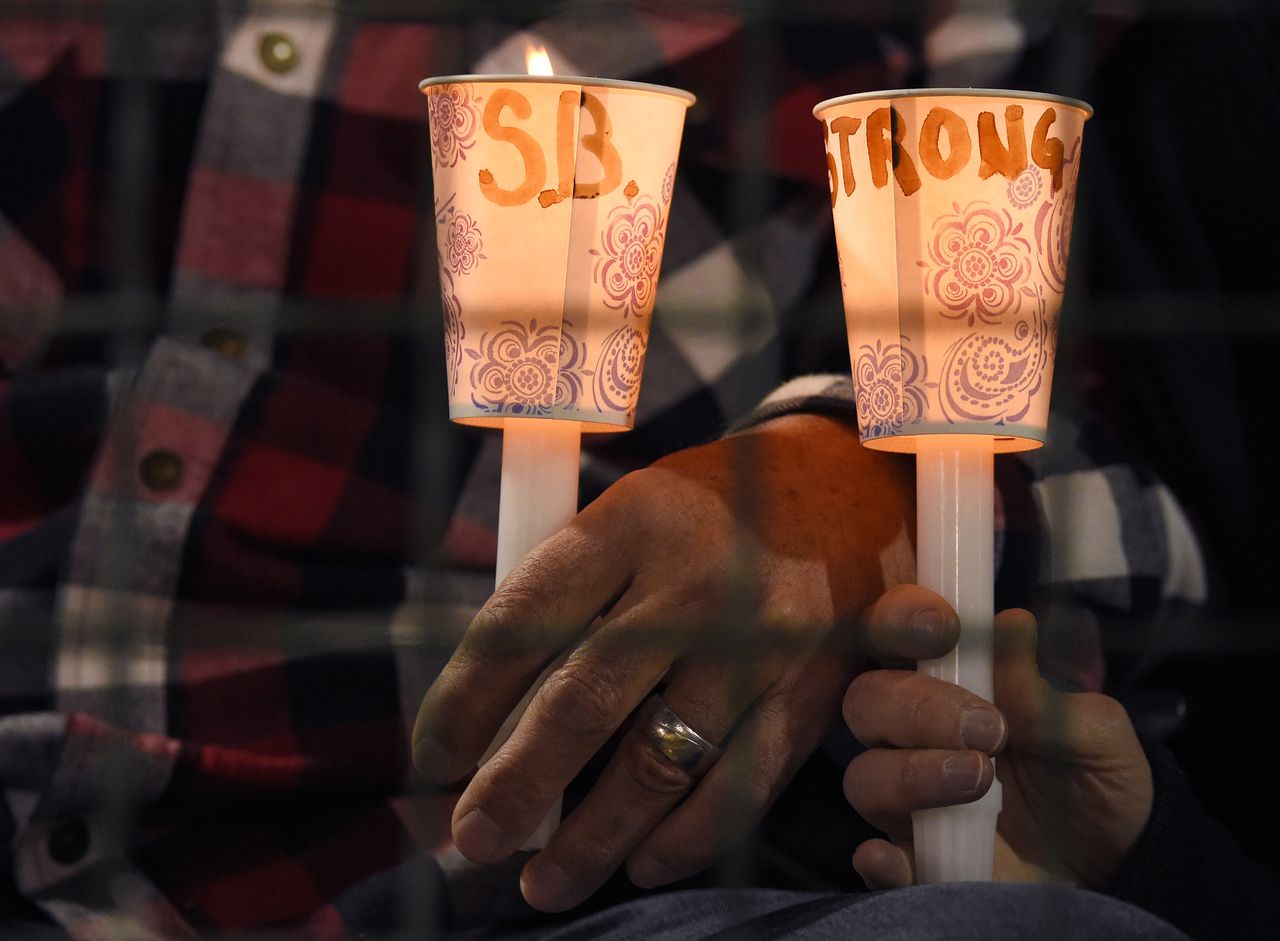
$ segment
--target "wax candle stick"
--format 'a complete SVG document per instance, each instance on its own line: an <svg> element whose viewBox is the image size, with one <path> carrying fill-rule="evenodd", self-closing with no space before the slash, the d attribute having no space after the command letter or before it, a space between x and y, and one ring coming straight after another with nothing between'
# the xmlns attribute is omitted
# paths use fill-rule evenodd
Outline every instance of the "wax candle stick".
<svg viewBox="0 0 1280 941"><path fill-rule="evenodd" d="M918 665L922 671L993 700L991 649L993 609L993 454L1039 447L1044 441L1083 130L1091 109L1082 102L1031 92L930 89L865 93L824 101L813 110L823 126L861 440L866 447L917 453L917 579L949 601L962 619L961 642L950 656ZM912 818L917 877L923 882L991 879L1001 788L997 780L987 795L972 804L920 812Z"/></svg>
<svg viewBox="0 0 1280 941"><path fill-rule="evenodd" d="M989 701L994 701L992 654L993 587L993 453L991 437L980 435L922 435L917 443L917 582L944 597L958 613L962 629L957 647L945 657L919 663L919 671L963 687ZM1002 786L996 780L986 795L971 804L919 812L913 816L917 879L923 883L990 880L993 871L994 833L1002 798Z"/></svg>
<svg viewBox="0 0 1280 941"><path fill-rule="evenodd" d="M578 478L581 434L576 423L554 420L509 419L504 423L495 586L500 585L512 568L545 538L562 528L576 515L578 502Z"/></svg>

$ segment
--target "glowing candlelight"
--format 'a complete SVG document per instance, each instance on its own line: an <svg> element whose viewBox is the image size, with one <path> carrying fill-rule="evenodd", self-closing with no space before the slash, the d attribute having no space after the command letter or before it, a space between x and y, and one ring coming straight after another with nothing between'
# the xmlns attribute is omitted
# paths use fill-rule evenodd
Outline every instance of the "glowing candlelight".
<svg viewBox="0 0 1280 941"><path fill-rule="evenodd" d="M548 52L544 46L534 46L530 43L526 48L526 74L537 76L553 76L554 72Z"/></svg>

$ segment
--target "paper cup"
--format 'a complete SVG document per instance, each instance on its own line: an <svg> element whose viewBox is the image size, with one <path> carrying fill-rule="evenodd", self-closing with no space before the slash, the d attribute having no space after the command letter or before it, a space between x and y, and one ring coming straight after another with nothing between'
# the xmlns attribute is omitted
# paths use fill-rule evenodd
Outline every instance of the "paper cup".
<svg viewBox="0 0 1280 941"><path fill-rule="evenodd" d="M823 126L861 439L869 447L912 452L920 434L980 434L992 436L996 452L1035 449L1044 439L1078 175L1083 125L1093 110L1081 101L1018 91L930 89L859 94L823 101L813 111Z"/></svg>
<svg viewBox="0 0 1280 941"><path fill-rule="evenodd" d="M420 84L428 100L439 262L445 320L447 369L451 419L467 424L500 427L508 417L581 421L583 431L623 431L633 425L672 194L685 111L694 99L684 91L657 86L590 78L491 75L434 77Z"/></svg>

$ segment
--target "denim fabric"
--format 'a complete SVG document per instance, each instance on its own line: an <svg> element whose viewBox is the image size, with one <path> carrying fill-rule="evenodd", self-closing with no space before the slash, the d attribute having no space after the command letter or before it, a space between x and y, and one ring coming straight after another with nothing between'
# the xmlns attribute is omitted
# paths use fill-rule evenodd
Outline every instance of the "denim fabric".
<svg viewBox="0 0 1280 941"><path fill-rule="evenodd" d="M824 941L1013 941L1055 939L1066 941L1172 941L1187 937L1167 923L1136 907L1100 894L1061 887L1002 884L946 884L872 893L831 895L758 889L704 889L651 895L579 918L560 919L540 927L503 935L465 934L467 941L496 936L517 941L695 941L749 941L778 938Z"/></svg>

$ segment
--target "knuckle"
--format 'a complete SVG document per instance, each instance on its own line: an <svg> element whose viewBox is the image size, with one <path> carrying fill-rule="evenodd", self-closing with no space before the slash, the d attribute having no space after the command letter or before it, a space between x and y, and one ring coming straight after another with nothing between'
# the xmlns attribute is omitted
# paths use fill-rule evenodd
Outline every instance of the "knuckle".
<svg viewBox="0 0 1280 941"><path fill-rule="evenodd" d="M644 496L650 489L653 472L648 467L628 472L616 481L609 489L616 500L623 500Z"/></svg>
<svg viewBox="0 0 1280 941"><path fill-rule="evenodd" d="M911 754L907 760L901 763L899 775L899 786L903 795L912 796L919 794L925 786L933 784L936 778L941 777L932 765L926 764L924 757L918 754Z"/></svg>
<svg viewBox="0 0 1280 941"><path fill-rule="evenodd" d="M940 713L946 714L947 704L942 692L928 687L924 693L911 699L909 711L909 723L906 727L913 741L917 742L927 738L933 723L934 716Z"/></svg>
<svg viewBox="0 0 1280 941"><path fill-rule="evenodd" d="M477 612L468 629L461 646L455 656L469 662L507 659L514 653L513 642L520 637L518 609L505 603L495 596Z"/></svg>
<svg viewBox="0 0 1280 941"><path fill-rule="evenodd" d="M570 529L574 532L579 554L596 554L605 551L620 561L634 554L637 546L643 545L663 529L654 521L662 511L663 504L653 470L648 468L630 472L613 483L577 517Z"/></svg>
<svg viewBox="0 0 1280 941"><path fill-rule="evenodd" d="M815 646L825 635L827 628L822 622L822 616L815 616L797 603L787 604L771 601L768 607L760 612L759 619L759 632L761 645L766 655L787 660L798 659Z"/></svg>
<svg viewBox="0 0 1280 941"><path fill-rule="evenodd" d="M560 545L565 540L554 538L523 557L497 591L493 597L495 601L518 610L542 610L548 607L553 593L547 587L555 584L565 560Z"/></svg>
<svg viewBox="0 0 1280 941"><path fill-rule="evenodd" d="M472 661L506 660L545 650L552 642L553 626L549 623L547 613L550 607L550 600L545 590L531 580L522 578L516 582L507 581L474 616L458 654Z"/></svg>
<svg viewBox="0 0 1280 941"><path fill-rule="evenodd" d="M593 511L597 514L619 515L642 524L654 511L655 502L653 498L656 490L655 472L650 468L646 468L629 472L612 484L595 504L588 508L588 512Z"/></svg>
<svg viewBox="0 0 1280 941"><path fill-rule="evenodd" d="M583 659L571 660L549 677L539 693L546 716L549 721L569 732L592 739L606 739L615 730L625 712L623 698L625 686L622 675L615 667L593 660Z"/></svg>

